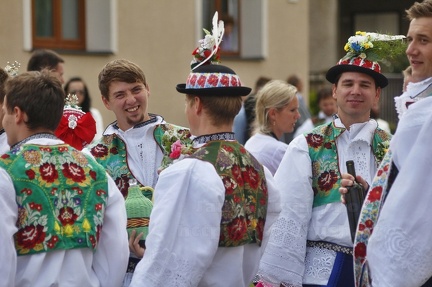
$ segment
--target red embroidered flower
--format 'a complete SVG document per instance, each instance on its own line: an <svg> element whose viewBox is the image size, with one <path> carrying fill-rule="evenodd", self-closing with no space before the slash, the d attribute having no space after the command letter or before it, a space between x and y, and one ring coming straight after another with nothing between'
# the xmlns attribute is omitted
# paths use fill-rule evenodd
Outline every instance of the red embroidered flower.
<svg viewBox="0 0 432 287"><path fill-rule="evenodd" d="M238 186L243 186L244 184L241 169L239 165L233 165L231 171L235 181L237 182Z"/></svg>
<svg viewBox="0 0 432 287"><path fill-rule="evenodd" d="M306 139L308 143L311 147L316 148L320 147L323 143L324 138L323 137L322 135L316 134L308 134L306 137Z"/></svg>
<svg viewBox="0 0 432 287"><path fill-rule="evenodd" d="M204 87L206 82L206 76L202 75L201 75L198 80L198 84L200 87Z"/></svg>
<svg viewBox="0 0 432 287"><path fill-rule="evenodd" d="M26 172L25 172L29 179L32 180L35 178L35 173L31 168L30 170L26 170Z"/></svg>
<svg viewBox="0 0 432 287"><path fill-rule="evenodd" d="M366 255L366 245L364 243L360 242L355 246L354 250L354 254L355 258L364 258Z"/></svg>
<svg viewBox="0 0 432 287"><path fill-rule="evenodd" d="M76 192L78 192L76 193L80 195L83 194L83 190L81 188L77 187L72 187L72 191L73 190Z"/></svg>
<svg viewBox="0 0 432 287"><path fill-rule="evenodd" d="M69 207L64 207L60 209L59 212L58 218L60 222L61 222L63 226L69 225L73 225L78 217L78 215L74 212L73 208Z"/></svg>
<svg viewBox="0 0 432 287"><path fill-rule="evenodd" d="M107 193L103 190L100 190L100 189L96 191L96 195L101 196Z"/></svg>
<svg viewBox="0 0 432 287"><path fill-rule="evenodd" d="M238 86L238 83L236 78L234 77L232 77L231 80L231 86L235 86L234 87Z"/></svg>
<svg viewBox="0 0 432 287"><path fill-rule="evenodd" d="M265 197L261 197L259 201L261 206L265 206L267 202Z"/></svg>
<svg viewBox="0 0 432 287"><path fill-rule="evenodd" d="M242 154L245 154L246 153L246 149L242 146L240 146L240 149L239 149Z"/></svg>
<svg viewBox="0 0 432 287"><path fill-rule="evenodd" d="M233 152L234 150L231 146L223 145L222 148L228 152Z"/></svg>
<svg viewBox="0 0 432 287"><path fill-rule="evenodd" d="M119 189L125 198L127 197L128 192L129 182L128 184L129 179L126 174L122 174L121 177L117 177L115 180L116 185Z"/></svg>
<svg viewBox="0 0 432 287"><path fill-rule="evenodd" d="M95 210L98 211L102 210L102 206L103 207L101 203L97 203L96 205L95 203Z"/></svg>
<svg viewBox="0 0 432 287"><path fill-rule="evenodd" d="M369 229L373 227L373 221L369 219L370 220L366 220L365 222L365 226L369 228Z"/></svg>
<svg viewBox="0 0 432 287"><path fill-rule="evenodd" d="M92 155L97 158L99 158L104 157L108 155L108 148L105 146L101 144L98 144L90 150Z"/></svg>
<svg viewBox="0 0 432 287"><path fill-rule="evenodd" d="M51 191L51 195L56 195L58 190L58 188L52 188Z"/></svg>
<svg viewBox="0 0 432 287"><path fill-rule="evenodd" d="M50 240L47 243L47 247L51 249L54 248L57 243L59 239L58 240L58 236L54 235L55 236L52 236Z"/></svg>
<svg viewBox="0 0 432 287"><path fill-rule="evenodd" d="M243 217L238 217L233 220L227 227L228 235L230 239L234 241L238 241L243 239L247 231L247 228L246 223Z"/></svg>
<svg viewBox="0 0 432 287"><path fill-rule="evenodd" d="M1 155L2 160L3 159L6 159L10 157L8 154L5 154Z"/></svg>
<svg viewBox="0 0 432 287"><path fill-rule="evenodd" d="M246 169L247 170L243 172L243 177L248 184L249 184L252 189L256 189L258 186L260 182L260 177L258 172L253 167L249 166L247 166Z"/></svg>
<svg viewBox="0 0 432 287"><path fill-rule="evenodd" d="M89 173L90 177L94 180L96 180L96 172L94 170L90 170Z"/></svg>
<svg viewBox="0 0 432 287"><path fill-rule="evenodd" d="M58 180L58 173L54 164L44 163L39 168L39 169L42 179L46 181L46 182L53 183L57 178Z"/></svg>
<svg viewBox="0 0 432 287"><path fill-rule="evenodd" d="M91 236L90 234L89 239L91 243L93 248L97 247L96 246L96 242L97 242L94 236L92 234Z"/></svg>
<svg viewBox="0 0 432 287"><path fill-rule="evenodd" d="M42 210L42 206L41 204L37 204L33 202L32 201L29 205L30 209L40 211Z"/></svg>
<svg viewBox="0 0 432 287"><path fill-rule="evenodd" d="M44 231L44 227L41 225L29 225L31 226L26 226L18 231L17 234L17 245L24 249L32 249L38 244L39 244L43 243L46 235Z"/></svg>
<svg viewBox="0 0 432 287"><path fill-rule="evenodd" d="M321 174L320 175L318 178L318 184L321 190L328 191L330 191L333 187L336 182L337 182L338 178L338 177L334 170L329 170L331 171L326 171Z"/></svg>
<svg viewBox="0 0 432 287"><path fill-rule="evenodd" d="M118 150L117 147L113 147L111 148L110 149L110 153L115 155L118 154Z"/></svg>
<svg viewBox="0 0 432 287"><path fill-rule="evenodd" d="M197 79L197 75L194 74L190 79L190 81L189 81L191 86L195 86Z"/></svg>
<svg viewBox="0 0 432 287"><path fill-rule="evenodd" d="M331 142L325 142L324 145L325 148L328 149L332 149L332 145Z"/></svg>
<svg viewBox="0 0 432 287"><path fill-rule="evenodd" d="M240 196L236 195L234 195L233 198L234 203L238 204L239 203L240 203L242 199L241 198Z"/></svg>
<svg viewBox="0 0 432 287"><path fill-rule="evenodd" d="M225 75L223 76L222 76L220 81L221 85L227 87L225 86L229 86L229 77Z"/></svg>
<svg viewBox="0 0 432 287"><path fill-rule="evenodd" d="M218 83L218 78L217 76L212 74L212 76L211 74L208 80L208 83L212 86L216 87Z"/></svg>
<svg viewBox="0 0 432 287"><path fill-rule="evenodd" d="M236 188L236 183L232 178L227 176L223 176L222 180L227 194L229 194L229 195L233 193L235 188Z"/></svg>
<svg viewBox="0 0 432 287"><path fill-rule="evenodd" d="M360 223L358 227L359 231L363 231L365 229L365 225L361 223Z"/></svg>
<svg viewBox="0 0 432 287"><path fill-rule="evenodd" d="M28 188L25 188L21 190L21 193L26 193L24 194L31 195L32 194L32 190Z"/></svg>
<svg viewBox="0 0 432 287"><path fill-rule="evenodd" d="M64 162L62 171L64 176L71 179L75 182L83 182L86 178L83 168L74 163L65 163Z"/></svg>
<svg viewBox="0 0 432 287"><path fill-rule="evenodd" d="M367 199L371 202L374 202L380 199L382 194L382 186L376 186L370 191Z"/></svg>

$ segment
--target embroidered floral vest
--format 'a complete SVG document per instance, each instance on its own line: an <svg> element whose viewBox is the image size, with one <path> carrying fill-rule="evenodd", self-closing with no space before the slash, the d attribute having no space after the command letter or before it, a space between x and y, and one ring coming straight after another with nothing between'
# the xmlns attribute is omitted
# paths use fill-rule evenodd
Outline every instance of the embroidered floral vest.
<svg viewBox="0 0 432 287"><path fill-rule="evenodd" d="M57 250L64 250L78 248L87 248L96 249L102 227L108 191L107 177L104 169L90 157L67 145L45 146L28 144L22 146L19 150L2 155L0 159L0 166L6 170L12 179L14 185L18 207L18 231L14 236L16 248L18 255L26 255Z"/></svg>
<svg viewBox="0 0 432 287"><path fill-rule="evenodd" d="M308 147L312 165L312 186L314 193L314 198L313 207L319 206L340 201L340 194L338 190L340 186L341 174L339 169L337 149L336 144L336 140L345 130L345 128L338 128L333 122L317 127L305 135ZM377 127L374 133L372 144L372 151L375 157L377 167L385 154L384 150L386 143L390 140L391 135Z"/></svg>
<svg viewBox="0 0 432 287"><path fill-rule="evenodd" d="M241 146L238 142L224 141L212 141L200 148L193 154L190 157L209 162L214 166L225 186L225 198L222 210L222 214L219 244L220 247L234 247L252 243L256 243L260 245L262 240L267 211L268 192L263 166Z"/></svg>
<svg viewBox="0 0 432 287"><path fill-rule="evenodd" d="M96 161L102 165L114 180L117 186L123 195L125 199L127 198L130 179L135 179L146 197L152 200L153 188L148 186L144 186L133 174L128 165L127 152L127 147L124 141L116 134L112 134L110 135L104 135L98 143L94 144L89 148L92 155L95 157ZM171 149L171 144L175 142L178 139L186 139L190 141L190 134L188 129L183 128L169 124L162 124L155 127L154 132L154 138L164 155L164 159L168 157ZM169 138L166 138L165 134L170 134Z"/></svg>

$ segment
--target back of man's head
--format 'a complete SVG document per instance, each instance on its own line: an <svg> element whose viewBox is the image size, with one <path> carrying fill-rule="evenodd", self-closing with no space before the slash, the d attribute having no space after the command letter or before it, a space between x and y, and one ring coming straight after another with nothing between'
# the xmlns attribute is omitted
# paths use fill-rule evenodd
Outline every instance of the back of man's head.
<svg viewBox="0 0 432 287"><path fill-rule="evenodd" d="M46 49L40 49L34 51L30 59L29 60L27 67L27 71L41 71L42 69L46 69L51 70L56 68L59 63L64 63L63 57L62 59L59 54L58 54L54 51Z"/></svg>
<svg viewBox="0 0 432 287"><path fill-rule="evenodd" d="M16 106L27 115L27 120L26 124L29 130L42 129L46 129L53 131L57 128L63 113L63 109L65 101L65 95L60 82L56 76L45 70L41 72L33 71L24 73L14 77L7 81L5 86L6 98L6 110L11 114Z"/></svg>

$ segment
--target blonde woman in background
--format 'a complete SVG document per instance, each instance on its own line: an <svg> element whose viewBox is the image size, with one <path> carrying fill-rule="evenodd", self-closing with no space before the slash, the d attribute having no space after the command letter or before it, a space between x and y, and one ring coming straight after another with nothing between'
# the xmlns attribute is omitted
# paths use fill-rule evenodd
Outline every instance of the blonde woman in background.
<svg viewBox="0 0 432 287"><path fill-rule="evenodd" d="M284 81L278 80L272 80L265 85L258 93L255 108L256 112L256 116L254 124L254 135L246 142L245 147L258 161L269 169L274 175L283 157L288 145L280 140L284 133L293 132L295 124L300 117L298 100L296 96L297 89Z"/></svg>

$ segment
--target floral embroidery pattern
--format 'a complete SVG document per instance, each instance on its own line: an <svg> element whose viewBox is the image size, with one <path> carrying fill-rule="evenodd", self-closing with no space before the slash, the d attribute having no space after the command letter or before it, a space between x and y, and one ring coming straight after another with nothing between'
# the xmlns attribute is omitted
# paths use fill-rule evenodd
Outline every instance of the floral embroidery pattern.
<svg viewBox="0 0 432 287"><path fill-rule="evenodd" d="M158 169L158 174L167 167L193 153L194 149L192 145L191 135L188 129L184 128L178 126L165 124L166 125L160 125L155 131L155 138L158 143L163 151L164 155L161 165Z"/></svg>
<svg viewBox="0 0 432 287"><path fill-rule="evenodd" d="M366 267L364 266L366 258L368 241L373 231L374 226L378 218L381 207L386 194L387 180L389 177L391 162L391 158L392 154L390 149L385 155L382 161L371 186L370 190L365 198L361 212L354 245L354 267L356 286L361 287L365 287L369 286L369 280Z"/></svg>
<svg viewBox="0 0 432 287"><path fill-rule="evenodd" d="M225 186L225 200L222 209L221 227L219 245L224 247L239 246L250 243L256 243L261 244L266 217L267 208L268 192L263 168L244 148L236 142L218 141L212 141L203 146L189 157L195 158L212 163Z"/></svg>
<svg viewBox="0 0 432 287"><path fill-rule="evenodd" d="M18 231L15 235L15 242L18 255L23 255L59 249L66 249L88 247L95 250L103 223L103 216L107 195L107 181L104 170L91 159L67 145L62 145L47 147L32 145L24 145L15 153L8 153L0 159L0 165L8 171L14 183L18 208Z"/></svg>

